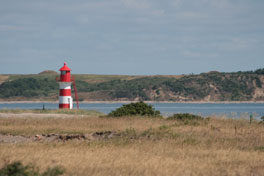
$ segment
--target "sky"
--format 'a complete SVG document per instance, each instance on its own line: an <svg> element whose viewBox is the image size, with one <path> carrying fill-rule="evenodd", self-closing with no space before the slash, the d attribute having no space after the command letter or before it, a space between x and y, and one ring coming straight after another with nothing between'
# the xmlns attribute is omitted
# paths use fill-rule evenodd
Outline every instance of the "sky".
<svg viewBox="0 0 264 176"><path fill-rule="evenodd" d="M253 70L264 67L264 0L258 0L0 0L0 74L35 74L45 70L51 70L58 71L65 61L75 74L160 75L196 74L211 71L231 72Z"/></svg>

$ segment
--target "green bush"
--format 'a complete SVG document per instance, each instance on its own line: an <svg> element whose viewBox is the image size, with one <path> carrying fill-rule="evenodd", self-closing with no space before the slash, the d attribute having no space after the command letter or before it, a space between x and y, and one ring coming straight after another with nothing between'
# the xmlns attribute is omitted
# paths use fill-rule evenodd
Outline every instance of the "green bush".
<svg viewBox="0 0 264 176"><path fill-rule="evenodd" d="M175 114L167 118L169 120L200 120L204 119L200 116L187 113L178 113L180 114Z"/></svg>
<svg viewBox="0 0 264 176"><path fill-rule="evenodd" d="M264 116L261 117L262 122L264 122Z"/></svg>
<svg viewBox="0 0 264 176"><path fill-rule="evenodd" d="M4 165L5 166L0 169L0 176L56 176L61 175L64 173L64 169L61 169L63 168L57 166L52 168L49 168L45 171L43 173L39 173L39 169L31 165L26 165L24 166L21 162L17 161L15 161L15 162Z"/></svg>
<svg viewBox="0 0 264 176"><path fill-rule="evenodd" d="M115 110L108 114L109 117L113 117L130 116L146 116L157 117L161 117L160 112L161 111L157 111L151 106L153 105L149 105L143 102L138 102L136 103L132 103L124 105L121 107Z"/></svg>

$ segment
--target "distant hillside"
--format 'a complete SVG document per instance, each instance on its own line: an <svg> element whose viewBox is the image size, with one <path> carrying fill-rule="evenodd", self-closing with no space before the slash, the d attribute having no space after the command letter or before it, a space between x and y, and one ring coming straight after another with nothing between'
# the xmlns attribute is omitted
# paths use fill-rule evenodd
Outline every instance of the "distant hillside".
<svg viewBox="0 0 264 176"><path fill-rule="evenodd" d="M59 74L55 71L50 70L46 70L41 72L40 71L39 75L57 75Z"/></svg>
<svg viewBox="0 0 264 176"><path fill-rule="evenodd" d="M264 100L264 69L259 69L255 71L228 73L222 73L214 71L197 75L171 76L137 76L115 75L74 75L75 77L80 100L91 101L130 101L137 100L160 101L257 101ZM58 100L58 84L55 80L57 74L51 71L47 71L37 75L0 75L0 100Z"/></svg>

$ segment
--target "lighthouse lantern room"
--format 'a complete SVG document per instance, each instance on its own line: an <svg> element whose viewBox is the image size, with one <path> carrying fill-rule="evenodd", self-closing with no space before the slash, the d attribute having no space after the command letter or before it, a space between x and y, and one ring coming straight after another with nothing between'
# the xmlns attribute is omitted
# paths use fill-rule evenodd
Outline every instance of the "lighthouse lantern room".
<svg viewBox="0 0 264 176"><path fill-rule="evenodd" d="M73 100L71 96L71 86L72 82L71 77L71 72L70 74L71 69L68 67L66 63L64 63L64 65L59 71L61 72L60 76L59 85L60 89L59 100L59 108L62 109L72 109L73 107Z"/></svg>

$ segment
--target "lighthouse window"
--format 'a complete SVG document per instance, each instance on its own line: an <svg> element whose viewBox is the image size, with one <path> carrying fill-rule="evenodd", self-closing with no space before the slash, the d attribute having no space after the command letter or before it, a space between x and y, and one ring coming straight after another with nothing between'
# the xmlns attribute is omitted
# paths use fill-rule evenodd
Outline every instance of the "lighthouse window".
<svg viewBox="0 0 264 176"><path fill-rule="evenodd" d="M61 74L64 75L66 74L66 71L61 71Z"/></svg>

